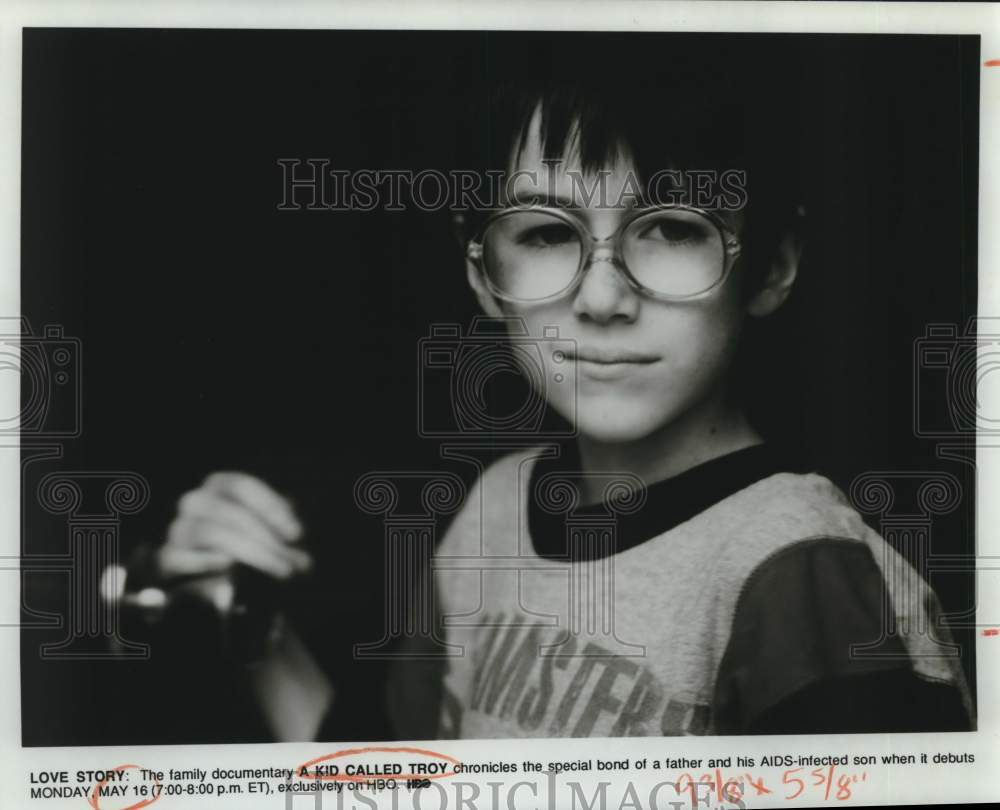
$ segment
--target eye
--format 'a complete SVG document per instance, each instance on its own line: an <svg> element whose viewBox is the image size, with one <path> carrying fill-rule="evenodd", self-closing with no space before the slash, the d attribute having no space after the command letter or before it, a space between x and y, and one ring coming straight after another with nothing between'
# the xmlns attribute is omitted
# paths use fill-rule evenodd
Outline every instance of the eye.
<svg viewBox="0 0 1000 810"><path fill-rule="evenodd" d="M646 240L654 240L677 245L702 243L708 236L705 226L699 222L671 216L653 217L649 222L642 224L638 231L638 238Z"/></svg>
<svg viewBox="0 0 1000 810"><path fill-rule="evenodd" d="M518 243L535 247L551 247L564 245L576 240L576 232L570 227L562 223L554 223L550 224L538 225L526 229L518 234Z"/></svg>

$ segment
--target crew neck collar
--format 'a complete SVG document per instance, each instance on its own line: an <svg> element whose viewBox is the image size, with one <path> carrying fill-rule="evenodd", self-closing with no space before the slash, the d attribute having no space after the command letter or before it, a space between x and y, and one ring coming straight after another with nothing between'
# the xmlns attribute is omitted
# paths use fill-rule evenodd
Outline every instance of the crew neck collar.
<svg viewBox="0 0 1000 810"><path fill-rule="evenodd" d="M619 510L607 499L563 512L554 512L541 506L536 498L536 485L543 476L566 474L568 480L580 478L580 460L575 441L567 441L562 445L559 457L540 458L532 468L529 484L528 511L528 529L535 553L542 558L570 562L600 558L631 549L660 535L689 520L720 501L758 481L780 472L793 470L793 465L787 457L768 444L758 444L718 456L675 475L647 486L645 502L641 509L630 513ZM567 525L570 521L584 523L590 518L607 521L610 515L614 521L614 544L574 543L568 548Z"/></svg>

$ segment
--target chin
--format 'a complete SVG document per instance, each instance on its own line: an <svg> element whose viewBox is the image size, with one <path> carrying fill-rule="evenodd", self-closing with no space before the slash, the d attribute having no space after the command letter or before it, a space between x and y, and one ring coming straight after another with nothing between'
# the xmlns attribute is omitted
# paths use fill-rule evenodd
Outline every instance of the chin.
<svg viewBox="0 0 1000 810"><path fill-rule="evenodd" d="M648 437L657 428L618 420L613 421L608 420L593 422L586 420L581 420L576 424L579 435L595 442L611 445L623 445L635 443Z"/></svg>
<svg viewBox="0 0 1000 810"><path fill-rule="evenodd" d="M622 445L641 441L677 417L659 400L654 408L636 399L613 398L613 401L588 402L580 401L573 423L579 434L594 442Z"/></svg>

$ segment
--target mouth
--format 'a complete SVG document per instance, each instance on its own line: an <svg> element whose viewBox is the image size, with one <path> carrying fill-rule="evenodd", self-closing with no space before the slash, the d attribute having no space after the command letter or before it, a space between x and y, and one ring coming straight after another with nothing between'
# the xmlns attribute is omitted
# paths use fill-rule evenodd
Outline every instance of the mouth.
<svg viewBox="0 0 1000 810"><path fill-rule="evenodd" d="M565 351L565 355L568 360L598 366L639 366L652 364L659 360L659 356L626 350L592 347L579 347Z"/></svg>
<svg viewBox="0 0 1000 810"><path fill-rule="evenodd" d="M621 349L592 347L582 346L566 351L565 358L574 365L584 380L599 384L611 383L632 378L661 359L659 356Z"/></svg>

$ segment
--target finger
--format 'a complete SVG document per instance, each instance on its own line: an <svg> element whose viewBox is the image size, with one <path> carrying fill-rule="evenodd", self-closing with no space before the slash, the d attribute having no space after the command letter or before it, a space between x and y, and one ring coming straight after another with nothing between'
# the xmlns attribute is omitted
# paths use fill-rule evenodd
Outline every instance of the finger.
<svg viewBox="0 0 1000 810"><path fill-rule="evenodd" d="M190 531L192 547L226 554L235 561L257 569L280 579L286 579L295 573L295 565L286 553L287 550L277 544L267 545L248 541L245 537L226 526L216 523L199 521L201 525Z"/></svg>
<svg viewBox="0 0 1000 810"><path fill-rule="evenodd" d="M203 485L208 490L217 493L250 509L280 535L282 539L292 541L298 539L302 533L302 528L289 501L275 491L261 480L247 474L235 472L218 472L208 476Z"/></svg>
<svg viewBox="0 0 1000 810"><path fill-rule="evenodd" d="M178 501L178 513L180 517L198 518L223 524L255 540L266 544L279 541L272 527L260 519L254 511L220 494L205 488L200 488L184 494Z"/></svg>
<svg viewBox="0 0 1000 810"><path fill-rule="evenodd" d="M195 549L166 545L157 550L155 557L155 567L160 578L167 580L179 577L198 576L219 573L229 568L233 562L232 558L222 552L199 549Z"/></svg>
<svg viewBox="0 0 1000 810"><path fill-rule="evenodd" d="M284 557L299 571L308 571L312 564L311 557L303 550L289 545L255 514L247 508L206 489L202 488L187 493L178 501L179 525L172 525L168 535L169 540L184 546L203 545L196 541L195 534L203 525L213 523L226 527L245 538L246 542L259 544Z"/></svg>

